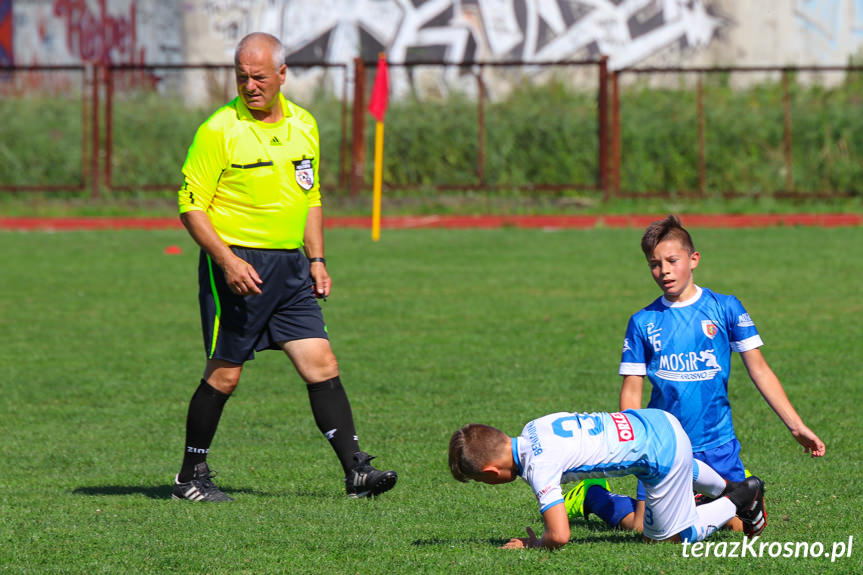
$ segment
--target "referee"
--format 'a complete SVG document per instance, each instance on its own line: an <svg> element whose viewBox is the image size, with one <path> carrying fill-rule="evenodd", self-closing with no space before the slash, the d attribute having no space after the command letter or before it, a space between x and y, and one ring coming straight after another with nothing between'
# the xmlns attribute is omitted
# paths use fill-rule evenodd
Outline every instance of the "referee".
<svg viewBox="0 0 863 575"><path fill-rule="evenodd" d="M174 481L173 498L195 501L233 501L215 485L206 460L224 405L238 384L244 363L253 358L256 350L282 349L306 383L315 422L331 444L344 470L346 491L349 497L377 496L395 486L397 472L376 470L370 463L372 457L359 449L350 403L340 380L337 361L331 348L318 299L328 297L332 285L324 257L323 220L318 176L319 142L316 120L306 111L285 98L280 91L286 77L285 51L279 40L268 34L252 33L241 40L235 51L235 69L238 97L215 112L198 128L183 167L184 183L179 193L180 219L201 250L199 262L199 299L206 357L204 375L188 406L185 451L181 469Z"/></svg>

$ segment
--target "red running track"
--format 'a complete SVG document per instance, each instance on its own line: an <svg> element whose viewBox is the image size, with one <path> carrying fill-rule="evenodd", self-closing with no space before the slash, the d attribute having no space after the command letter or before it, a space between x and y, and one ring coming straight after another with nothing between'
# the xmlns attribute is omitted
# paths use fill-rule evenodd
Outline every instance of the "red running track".
<svg viewBox="0 0 863 575"><path fill-rule="evenodd" d="M466 228L489 229L502 227L552 229L627 228L643 228L664 215L467 215L430 215L426 216L392 216L382 218L381 229L444 228ZM849 227L863 225L863 214L688 214L679 216L686 227L741 228L784 226ZM129 229L141 229L150 230L182 228L179 218L89 217L32 218L28 217L0 217L0 229L11 230L46 230L51 231ZM327 228L371 228L371 218L366 216L326 216L325 221Z"/></svg>

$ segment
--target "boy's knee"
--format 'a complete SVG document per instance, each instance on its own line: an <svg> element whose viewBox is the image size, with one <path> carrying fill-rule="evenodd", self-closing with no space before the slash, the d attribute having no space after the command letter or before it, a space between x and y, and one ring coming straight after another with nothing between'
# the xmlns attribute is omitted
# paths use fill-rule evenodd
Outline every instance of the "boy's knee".
<svg viewBox="0 0 863 575"><path fill-rule="evenodd" d="M619 529L633 531L639 533L643 533L643 520L638 520L637 514L633 511L622 518L615 527Z"/></svg>
<svg viewBox="0 0 863 575"><path fill-rule="evenodd" d="M637 513L637 501L627 496L612 493L598 485L592 485L586 493L584 507L586 512L594 514L611 526L630 530L643 531Z"/></svg>

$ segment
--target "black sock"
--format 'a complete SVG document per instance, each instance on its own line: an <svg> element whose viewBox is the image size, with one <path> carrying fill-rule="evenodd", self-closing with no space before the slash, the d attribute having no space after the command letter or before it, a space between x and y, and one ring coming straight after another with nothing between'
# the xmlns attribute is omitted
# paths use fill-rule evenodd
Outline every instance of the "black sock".
<svg viewBox="0 0 863 575"><path fill-rule="evenodd" d="M312 411L317 425L320 430L330 442L343 467L346 476L354 464L353 454L360 450L353 420L351 406L338 375L334 378L307 386Z"/></svg>
<svg viewBox="0 0 863 575"><path fill-rule="evenodd" d="M221 392L210 385L203 379L190 400L186 424L186 444L183 462L179 476L179 482L190 481L194 473L194 467L199 463L206 461L206 456L218 425L223 408L230 395Z"/></svg>

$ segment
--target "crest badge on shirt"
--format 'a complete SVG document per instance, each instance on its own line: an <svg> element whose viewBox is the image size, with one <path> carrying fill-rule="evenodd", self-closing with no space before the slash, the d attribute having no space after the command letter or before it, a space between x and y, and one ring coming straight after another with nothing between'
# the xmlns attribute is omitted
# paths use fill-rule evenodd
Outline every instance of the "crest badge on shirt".
<svg viewBox="0 0 863 575"><path fill-rule="evenodd" d="M295 177L296 181L301 188L307 191L311 190L314 185L314 172L311 159L305 159L293 161L295 168Z"/></svg>
<svg viewBox="0 0 863 575"><path fill-rule="evenodd" d="M702 320L701 323L703 333L709 338L713 339L718 332L718 328L716 324L713 320Z"/></svg>

